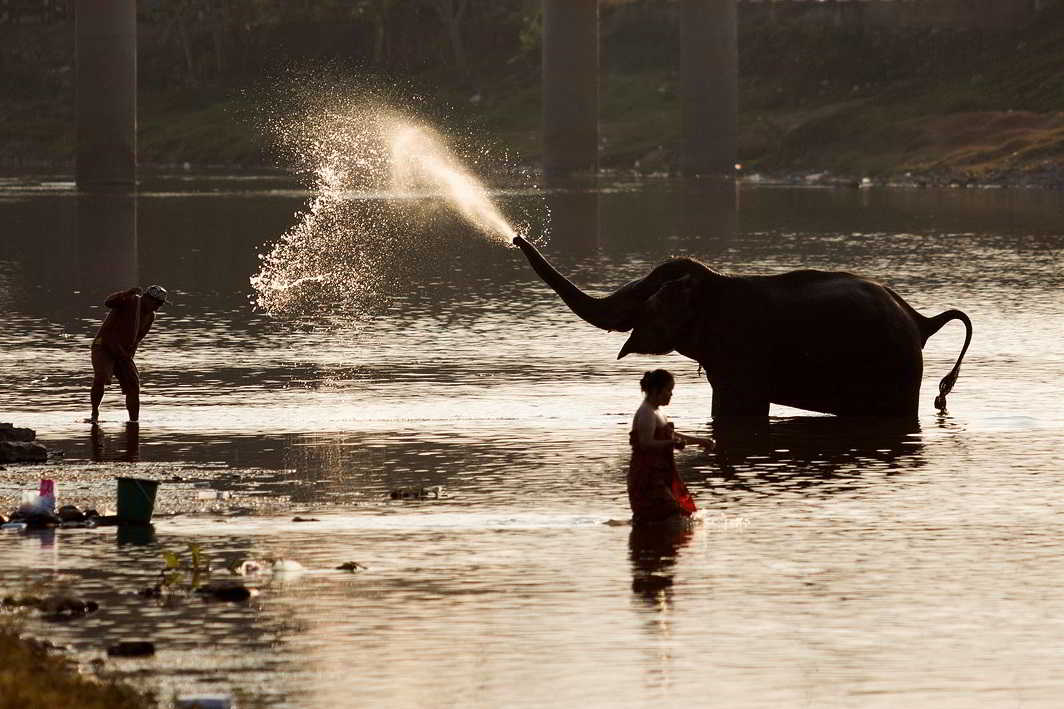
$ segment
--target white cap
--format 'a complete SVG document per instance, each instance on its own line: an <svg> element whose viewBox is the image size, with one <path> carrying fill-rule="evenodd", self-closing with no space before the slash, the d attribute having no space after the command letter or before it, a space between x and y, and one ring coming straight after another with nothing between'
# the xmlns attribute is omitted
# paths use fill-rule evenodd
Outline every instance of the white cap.
<svg viewBox="0 0 1064 709"><path fill-rule="evenodd" d="M159 285L151 285L146 289L145 294L157 300L164 305L167 301L167 291Z"/></svg>

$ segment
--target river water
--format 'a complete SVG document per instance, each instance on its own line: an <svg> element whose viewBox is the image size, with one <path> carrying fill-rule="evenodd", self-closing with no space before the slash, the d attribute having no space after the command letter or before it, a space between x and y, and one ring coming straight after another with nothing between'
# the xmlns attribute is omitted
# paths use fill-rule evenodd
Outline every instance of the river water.
<svg viewBox="0 0 1064 709"><path fill-rule="evenodd" d="M726 443L718 453L683 452L678 464L706 517L686 534L633 535L624 492L628 430L642 370L664 365L678 376L669 415L683 432L712 433L709 384L681 356L615 358L625 335L598 331L578 320L532 273L518 251L476 238L454 224L390 267L387 290L366 306L314 319L276 318L249 307L249 280L266 245L291 227L310 195L277 178L157 176L147 180L137 200L78 198L67 182L20 178L0 183L0 328L0 419L31 427L67 460L49 468L66 503L103 496L117 473L155 477L176 508L141 537L105 529L0 535L0 591L63 587L102 604L98 613L66 624L28 623L89 664L120 638L154 639L155 658L105 661L104 668L170 699L179 695L226 691L246 707L421 706L725 706L736 707L1057 706L1064 691L1064 444L1063 195L1039 190L830 190L746 185L735 191L695 182L655 181L539 190L503 189L494 196L505 212L550 215L546 256L583 287L599 294L638 277L669 255L689 255L730 273L766 274L804 267L856 272L887 283L925 315L961 307L975 323L974 339L945 416L930 405L964 338L960 323L949 324L927 344L919 431L900 431L774 407L768 424ZM173 293L137 356L145 386L139 437L126 429L117 384L108 391L99 433L85 425L91 376L88 349L109 291L157 281ZM306 570L249 577L260 593L246 604L205 603L195 598L143 599L134 592L157 581L164 551L200 544L225 579L224 563L284 557ZM0 477L5 509L43 472L11 465ZM213 502L183 507L215 492L274 502L253 513ZM440 485L441 499L390 500L391 488ZM365 565L357 574L333 569L344 560Z"/></svg>

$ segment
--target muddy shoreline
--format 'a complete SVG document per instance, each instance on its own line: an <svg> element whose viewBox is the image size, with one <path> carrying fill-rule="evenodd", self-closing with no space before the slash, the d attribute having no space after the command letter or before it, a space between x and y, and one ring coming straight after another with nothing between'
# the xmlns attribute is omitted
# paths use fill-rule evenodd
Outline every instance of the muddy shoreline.
<svg viewBox="0 0 1064 709"><path fill-rule="evenodd" d="M8 621L0 629L0 659L4 664L4 671L0 673L0 696L3 706L24 709L35 707L66 706L75 705L84 709L140 709L159 705L154 697L131 686L106 676L105 668L97 666L100 671L86 675L52 643L23 636L17 630L17 622Z"/></svg>

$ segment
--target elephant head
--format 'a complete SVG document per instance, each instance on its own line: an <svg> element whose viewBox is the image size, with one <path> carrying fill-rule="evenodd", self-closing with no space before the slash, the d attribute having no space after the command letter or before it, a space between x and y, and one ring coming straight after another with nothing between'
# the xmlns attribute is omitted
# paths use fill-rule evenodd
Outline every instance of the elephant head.
<svg viewBox="0 0 1064 709"><path fill-rule="evenodd" d="M596 298L586 294L561 274L525 239L516 236L513 243L521 249L538 275L556 292L573 312L587 322L601 329L612 331L633 331L618 354L618 359L630 353L663 354L676 350L683 352L685 342L690 338L696 326L697 303L716 279L724 277L702 264L687 258L672 259L658 266L645 277L627 284L608 296Z"/></svg>

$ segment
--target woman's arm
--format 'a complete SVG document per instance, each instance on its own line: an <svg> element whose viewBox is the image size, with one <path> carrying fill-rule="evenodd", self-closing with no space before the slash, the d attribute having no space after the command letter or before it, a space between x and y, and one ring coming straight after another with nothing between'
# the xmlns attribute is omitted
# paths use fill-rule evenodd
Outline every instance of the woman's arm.
<svg viewBox="0 0 1064 709"><path fill-rule="evenodd" d="M687 444L699 445L708 451L713 451L716 447L715 439L710 438L703 438L680 433L674 431L673 436Z"/></svg>

